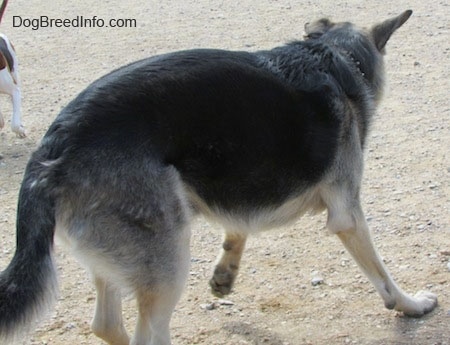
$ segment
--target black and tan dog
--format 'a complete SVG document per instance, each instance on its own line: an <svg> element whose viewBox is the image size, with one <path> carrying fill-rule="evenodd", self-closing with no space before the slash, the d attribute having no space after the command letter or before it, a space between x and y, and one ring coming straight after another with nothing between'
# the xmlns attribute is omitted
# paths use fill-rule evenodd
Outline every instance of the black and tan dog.
<svg viewBox="0 0 450 345"><path fill-rule="evenodd" d="M51 126L27 167L19 198L17 226L17 248L13 260L0 277L0 338L10 339L32 322L53 299L56 289L56 275L52 257L54 234L58 235L93 273L98 296L93 331L111 345L170 345L169 324L172 312L182 292L189 270L189 223L192 213L199 212L222 223L226 231L223 251L210 282L213 292L220 295L230 293L247 236L255 232L279 226L296 219L309 210L328 210L328 229L337 235L375 286L386 306L412 316L420 316L434 309L438 301L434 293L422 292L413 297L404 293L391 278L373 245L360 203L360 187L363 170L363 152L372 116L382 92L384 47L392 33L410 17L411 10L366 30L360 29L349 23L334 23L324 19L306 26L306 39L270 50L251 53L214 50L190 50L154 57L125 66L94 82L64 109ZM121 291L133 293L138 303L139 315L134 335L130 341L121 320Z"/></svg>

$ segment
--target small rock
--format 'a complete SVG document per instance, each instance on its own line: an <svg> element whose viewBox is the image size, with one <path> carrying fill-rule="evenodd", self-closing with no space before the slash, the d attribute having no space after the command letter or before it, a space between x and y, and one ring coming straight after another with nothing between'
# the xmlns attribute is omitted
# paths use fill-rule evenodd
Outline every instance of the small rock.
<svg viewBox="0 0 450 345"><path fill-rule="evenodd" d="M220 305L229 306L235 305L234 304L234 302L230 301L231 300L219 299L218 302Z"/></svg>
<svg viewBox="0 0 450 345"><path fill-rule="evenodd" d="M450 260L447 264L447 268L450 273Z"/></svg>
<svg viewBox="0 0 450 345"><path fill-rule="evenodd" d="M70 322L71 323L67 323L64 328L67 330L74 329L76 327L74 323Z"/></svg>
<svg viewBox="0 0 450 345"><path fill-rule="evenodd" d="M208 303L206 304L202 304L199 306L203 309L208 310L214 310L216 307L217 306L213 303Z"/></svg>
<svg viewBox="0 0 450 345"><path fill-rule="evenodd" d="M324 280L321 276L316 276L312 278L311 283L313 286L317 286L318 285L323 284Z"/></svg>

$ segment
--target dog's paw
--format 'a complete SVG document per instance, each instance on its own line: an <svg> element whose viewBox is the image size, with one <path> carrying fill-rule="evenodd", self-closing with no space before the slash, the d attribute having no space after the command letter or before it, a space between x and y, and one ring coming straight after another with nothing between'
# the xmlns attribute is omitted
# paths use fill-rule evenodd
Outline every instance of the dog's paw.
<svg viewBox="0 0 450 345"><path fill-rule="evenodd" d="M219 298L224 296L230 294L235 278L235 274L225 269L220 267L216 267L213 276L209 282L211 289L212 294Z"/></svg>
<svg viewBox="0 0 450 345"><path fill-rule="evenodd" d="M438 304L437 295L433 293L425 291L419 291L413 298L414 303L410 307L403 310L403 314L407 316L414 317L420 317L432 311Z"/></svg>
<svg viewBox="0 0 450 345"><path fill-rule="evenodd" d="M26 137L26 133L24 128L21 124L20 126L14 127L12 129L15 134L16 132L16 136L20 138L24 138Z"/></svg>

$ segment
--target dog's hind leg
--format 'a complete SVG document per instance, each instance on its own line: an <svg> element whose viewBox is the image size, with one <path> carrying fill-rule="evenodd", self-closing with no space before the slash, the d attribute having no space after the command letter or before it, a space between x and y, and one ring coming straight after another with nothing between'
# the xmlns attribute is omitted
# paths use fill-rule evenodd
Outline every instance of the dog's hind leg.
<svg viewBox="0 0 450 345"><path fill-rule="evenodd" d="M247 236L243 234L235 232L228 232L225 233L222 253L217 264L216 264L212 279L210 280L210 284L213 294L219 297L230 293L239 269L240 262L245 245Z"/></svg>
<svg viewBox="0 0 450 345"><path fill-rule="evenodd" d="M159 230L154 230L164 235L155 241L154 253L148 252L149 260L139 263L145 267L150 261L151 265L146 277L145 269L139 269L139 274L134 277L135 292L138 308L138 317L134 335L129 345L171 345L169 328L171 317L176 305L180 298L189 274L190 262L190 231L188 225L182 220L180 225L175 228Z"/></svg>
<svg viewBox="0 0 450 345"><path fill-rule="evenodd" d="M419 317L433 310L437 304L437 298L435 294L428 292L420 292L414 297L408 295L399 288L390 275L374 246L371 237L364 215L359 202L355 201L355 204L350 207L338 210L328 209L328 218L327 227L334 233L336 233L344 245L373 284L383 299L386 307L392 309L403 312L407 316ZM342 201L341 205L346 203Z"/></svg>
<svg viewBox="0 0 450 345"><path fill-rule="evenodd" d="M169 326L172 314L176 304L181 294L182 286L168 286L158 292L141 290L137 292L138 316L135 333L130 345L171 345Z"/></svg>
<svg viewBox="0 0 450 345"><path fill-rule="evenodd" d="M95 315L91 326L94 334L101 338L111 345L129 345L129 338L123 324L122 315L121 295L119 290L118 290L100 277L95 277L95 283L97 294Z"/></svg>

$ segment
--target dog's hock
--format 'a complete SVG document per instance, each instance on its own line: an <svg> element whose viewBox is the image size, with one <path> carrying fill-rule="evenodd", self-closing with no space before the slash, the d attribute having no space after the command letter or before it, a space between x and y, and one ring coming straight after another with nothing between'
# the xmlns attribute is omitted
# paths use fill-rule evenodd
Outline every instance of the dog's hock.
<svg viewBox="0 0 450 345"><path fill-rule="evenodd" d="M407 10L398 16L387 20L379 24L374 26L371 31L372 36L375 44L378 50L382 52L387 42L393 33L405 23L409 18L412 14L412 10Z"/></svg>

